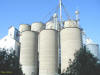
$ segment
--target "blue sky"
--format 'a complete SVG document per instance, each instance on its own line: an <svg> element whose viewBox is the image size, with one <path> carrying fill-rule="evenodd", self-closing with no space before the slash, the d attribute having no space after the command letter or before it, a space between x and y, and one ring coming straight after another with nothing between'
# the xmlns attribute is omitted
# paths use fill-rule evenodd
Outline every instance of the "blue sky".
<svg viewBox="0 0 100 75"><path fill-rule="evenodd" d="M8 29L11 25L17 28L19 27L19 24L32 24L34 22L39 22L41 21L46 22L48 19L52 14L53 13L49 14L51 15L49 16L44 19L43 18L54 8L58 5L59 0L0 0L0 38L3 38L6 34L7 36ZM80 12L80 23L81 27L85 30L86 34L95 42L100 44L100 0L63 0L63 3L71 17L75 16L76 15L74 13L77 8ZM64 15L64 19L66 19L65 17Z"/></svg>

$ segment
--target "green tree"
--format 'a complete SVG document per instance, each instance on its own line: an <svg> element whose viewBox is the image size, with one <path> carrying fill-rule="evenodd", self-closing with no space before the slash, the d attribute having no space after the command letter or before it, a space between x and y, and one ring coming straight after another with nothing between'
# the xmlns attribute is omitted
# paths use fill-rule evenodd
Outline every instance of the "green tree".
<svg viewBox="0 0 100 75"><path fill-rule="evenodd" d="M98 59L91 54L88 50L87 51L85 47L76 52L74 56L75 56L75 59L72 61L70 61L70 64L68 68L67 69L66 73L62 74L63 75L100 75L100 63L98 63Z"/></svg>
<svg viewBox="0 0 100 75"><path fill-rule="evenodd" d="M21 68L21 65L19 63L19 59L15 54L15 52L10 53L6 50L4 49L0 49L0 75L23 75Z"/></svg>

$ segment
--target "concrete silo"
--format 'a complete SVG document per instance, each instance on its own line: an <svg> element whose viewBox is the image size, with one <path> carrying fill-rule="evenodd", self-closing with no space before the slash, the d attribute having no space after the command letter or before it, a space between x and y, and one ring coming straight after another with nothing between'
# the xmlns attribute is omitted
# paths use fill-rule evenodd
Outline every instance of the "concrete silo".
<svg viewBox="0 0 100 75"><path fill-rule="evenodd" d="M39 59L38 61L39 57L38 58L39 54L39 46L40 36L39 35L40 31L42 31L45 27L45 25L43 23L39 22L35 22L33 23L32 23L31 27L31 31L34 31L38 33L38 49L37 53L38 51L37 62L38 63L37 66L38 66L37 70L39 71Z"/></svg>
<svg viewBox="0 0 100 75"><path fill-rule="evenodd" d="M93 55L99 59L100 59L99 56L99 45L94 43L93 43L91 39L87 39L86 42L86 49L90 51Z"/></svg>
<svg viewBox="0 0 100 75"><path fill-rule="evenodd" d="M70 58L73 62L74 57L74 53L82 47L82 39L81 30L78 26L76 22L77 21L71 20L67 20L69 21L65 21L64 25L64 29L61 30L60 33L61 49L61 71L62 73L66 71L66 70L69 65L69 60Z"/></svg>
<svg viewBox="0 0 100 75"><path fill-rule="evenodd" d="M20 24L19 28L20 34L20 41L21 43L21 39L22 35L21 37L22 32L27 31L31 31L31 26L27 24Z"/></svg>
<svg viewBox="0 0 100 75"><path fill-rule="evenodd" d="M20 55L20 62L22 66L22 70L25 75L37 75L37 58L38 44L38 36L37 32L31 31L24 31L25 32L22 32L21 42L21 46L20 50L21 48Z"/></svg>
<svg viewBox="0 0 100 75"><path fill-rule="evenodd" d="M41 31L39 35L40 35L39 50L39 75L56 75L58 71L58 31L50 27L51 28L47 27L46 28L46 29ZM49 24L51 26L55 25L52 23L51 22L51 25L49 21ZM47 25L48 23L47 23L46 26L49 26Z"/></svg>
<svg viewBox="0 0 100 75"><path fill-rule="evenodd" d="M34 22L36 23L32 23L31 27L31 31L39 32L37 33L39 34L44 28L45 30L45 25L43 23L39 22ZM38 34L38 47L39 47L39 43L40 37ZM38 49L39 52L39 48Z"/></svg>

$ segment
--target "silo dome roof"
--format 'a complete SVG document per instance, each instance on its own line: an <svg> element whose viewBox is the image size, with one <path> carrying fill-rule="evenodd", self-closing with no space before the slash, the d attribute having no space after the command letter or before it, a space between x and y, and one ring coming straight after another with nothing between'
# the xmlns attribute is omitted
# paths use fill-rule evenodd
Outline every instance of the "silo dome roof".
<svg viewBox="0 0 100 75"><path fill-rule="evenodd" d="M46 29L55 29L55 26L53 21L50 21L46 23Z"/></svg>
<svg viewBox="0 0 100 75"><path fill-rule="evenodd" d="M72 20L68 20L64 22L64 27L78 27L76 21Z"/></svg>

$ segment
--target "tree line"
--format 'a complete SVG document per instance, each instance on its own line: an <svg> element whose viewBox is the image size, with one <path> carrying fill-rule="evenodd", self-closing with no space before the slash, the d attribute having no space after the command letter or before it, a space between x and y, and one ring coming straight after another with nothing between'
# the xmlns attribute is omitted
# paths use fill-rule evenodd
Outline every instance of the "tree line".
<svg viewBox="0 0 100 75"><path fill-rule="evenodd" d="M91 53L88 49L87 51L85 46L84 48L82 48L74 54L75 59L73 61L69 60L70 62L70 64L65 73L60 74L62 75L100 75L100 63L99 59L98 59L92 54Z"/></svg>
<svg viewBox="0 0 100 75"><path fill-rule="evenodd" d="M74 54L75 59L72 61L70 60L72 59L69 59L70 65L69 63L69 68L68 66L66 72L61 74L59 71L59 75L100 75L100 63L99 59L98 59L92 55L89 51L88 49L87 51L85 46L84 48L82 48L79 50ZM0 75L24 75L22 71L22 70L21 66L19 62L19 58L16 56L14 51L12 52L8 52L8 51L4 49L0 49Z"/></svg>
<svg viewBox="0 0 100 75"><path fill-rule="evenodd" d="M20 63L19 62L19 58L16 56L14 51L12 50L14 52L10 52L4 49L0 49L0 75L23 75L23 74Z"/></svg>

